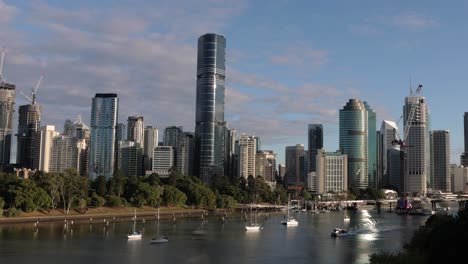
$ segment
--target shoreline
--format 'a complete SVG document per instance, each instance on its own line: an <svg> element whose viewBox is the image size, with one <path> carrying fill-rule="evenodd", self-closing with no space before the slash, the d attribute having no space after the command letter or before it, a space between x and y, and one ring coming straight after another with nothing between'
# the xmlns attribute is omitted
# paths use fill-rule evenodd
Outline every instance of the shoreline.
<svg viewBox="0 0 468 264"><path fill-rule="evenodd" d="M67 215L59 212L61 210L55 210L50 214L37 211L30 213L22 213L26 215L15 217L0 216L0 225L4 224L27 223L54 222L62 222L73 221L77 223L96 223L114 221L122 221L132 219L135 215L142 220L158 220L158 210L155 208L137 208L135 213L134 208L96 208L92 211L90 210L84 213L80 213L74 210ZM173 219L181 217L201 217L208 214L208 210L204 209L165 208L159 209L159 219ZM227 213L227 210L217 209L219 210L214 210L215 215L222 213L223 215ZM104 209L100 213L100 209Z"/></svg>

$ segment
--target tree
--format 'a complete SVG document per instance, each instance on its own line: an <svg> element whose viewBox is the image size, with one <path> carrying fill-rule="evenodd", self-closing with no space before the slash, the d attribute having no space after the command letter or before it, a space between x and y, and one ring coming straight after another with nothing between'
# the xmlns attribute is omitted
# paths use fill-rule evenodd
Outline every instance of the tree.
<svg viewBox="0 0 468 264"><path fill-rule="evenodd" d="M117 170L114 174L112 178L110 180L110 193L117 195L119 198L124 193L127 177L124 176L120 170Z"/></svg>
<svg viewBox="0 0 468 264"><path fill-rule="evenodd" d="M88 188L88 178L85 176L81 176L73 169L67 169L61 176L63 179L63 184L59 185L59 190L61 195L64 208L64 212L68 215L71 207L76 200L83 198L87 196Z"/></svg>
<svg viewBox="0 0 468 264"><path fill-rule="evenodd" d="M35 174L33 178L37 185L48 193L51 199L51 208L55 208L60 199L60 195L59 188L63 183L63 179L59 174L55 173L47 173L40 171Z"/></svg>
<svg viewBox="0 0 468 264"><path fill-rule="evenodd" d="M164 186L163 190L162 201L164 205L169 206L181 206L185 204L187 200L187 198L186 194L182 192L175 187L167 185L168 186Z"/></svg>
<svg viewBox="0 0 468 264"><path fill-rule="evenodd" d="M137 187L136 191L131 199L132 204L140 207L146 205L157 207L160 205L161 201L161 187L153 187L147 183L143 182L140 182Z"/></svg>
<svg viewBox="0 0 468 264"><path fill-rule="evenodd" d="M21 180L13 191L14 195L14 206L21 209L26 212L30 212L36 210L40 208L49 208L51 204L51 199L49 195L42 189L36 185L34 181Z"/></svg>
<svg viewBox="0 0 468 264"><path fill-rule="evenodd" d="M108 192L107 187L107 181L105 176L101 175L101 176L96 177L92 183L92 187L99 196L105 196L107 193Z"/></svg>
<svg viewBox="0 0 468 264"><path fill-rule="evenodd" d="M0 218L3 214L3 211L5 203L5 202L1 196L0 199Z"/></svg>

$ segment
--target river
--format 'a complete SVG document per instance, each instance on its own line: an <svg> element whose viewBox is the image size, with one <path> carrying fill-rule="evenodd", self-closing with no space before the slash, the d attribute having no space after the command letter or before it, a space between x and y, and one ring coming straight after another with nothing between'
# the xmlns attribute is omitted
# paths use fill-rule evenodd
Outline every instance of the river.
<svg viewBox="0 0 468 264"><path fill-rule="evenodd" d="M287 227L280 224L284 217L282 212L258 214L257 220L264 228L259 231L245 231L245 216L241 214L230 214L225 217L216 216L184 218L180 217L173 220L137 219L137 229L143 230L143 239L135 241L127 241L126 235L131 225L131 221L88 223L39 223L36 227L33 223L0 225L0 263L22 264L27 263L41 264L58 263L66 264L81 263L110 263L114 264L127 263L165 263L169 264L188 263L230 263L234 264L241 263L368 263L370 254L381 251L396 252L411 238L414 231L425 222L429 216L403 215L370 209L353 212L342 211L322 213L299 212L294 214L300 223L298 227ZM344 237L332 238L330 234L334 227L353 229L352 234ZM149 240L158 234L169 237L169 242L162 244L150 244ZM343 220L346 213L350 215L349 223Z"/></svg>

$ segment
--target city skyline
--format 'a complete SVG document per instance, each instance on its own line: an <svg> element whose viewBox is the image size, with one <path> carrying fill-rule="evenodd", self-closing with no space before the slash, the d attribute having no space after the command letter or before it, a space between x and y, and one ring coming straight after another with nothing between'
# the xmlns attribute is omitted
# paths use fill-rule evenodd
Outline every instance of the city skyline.
<svg viewBox="0 0 468 264"><path fill-rule="evenodd" d="M412 75L414 89L420 83L424 84L422 96L426 97L431 113L431 130L450 130L451 162L459 164L460 155L463 151L463 96L455 96L465 81L462 69L467 58L461 50L468 42L457 19L464 18L462 2L454 11L435 2L421 6L420 2L404 3L366 3L359 7L344 2L314 3L298 2L293 6L282 2L272 3L263 9L258 8L259 3L244 1L217 3L208 2L175 4L169 2L132 4L123 2L119 4L132 10L123 16L103 2L98 5L85 1L73 5L52 1L0 1L0 46L5 46L6 54L3 76L17 87L13 130L17 128L18 116L17 107L29 103L18 92L28 92L40 75L44 73L44 81L37 94L38 103L44 106L40 125L55 125L60 131L66 119L74 120L81 115L85 124L90 125L90 102L95 93L116 93L120 99L119 120L123 122L130 115L144 116L145 126L155 126L161 131L168 126L183 126L185 131L194 131L196 82L195 78L197 38L206 33L215 33L225 36L228 43L226 58L226 98L225 117L229 127L241 133L257 135L262 141L263 149L273 149L278 155L278 163L284 163L284 146L307 145L307 124L323 124L325 150L332 151L338 150L338 111L348 99L355 98L369 102L377 116L377 126L385 119L397 122L401 115L405 97L409 95L409 79ZM456 42L445 44L443 39L457 38ZM253 10L260 10L259 16L253 16ZM401 132L403 125L401 121L397 124ZM445 107L450 100L451 108Z"/></svg>

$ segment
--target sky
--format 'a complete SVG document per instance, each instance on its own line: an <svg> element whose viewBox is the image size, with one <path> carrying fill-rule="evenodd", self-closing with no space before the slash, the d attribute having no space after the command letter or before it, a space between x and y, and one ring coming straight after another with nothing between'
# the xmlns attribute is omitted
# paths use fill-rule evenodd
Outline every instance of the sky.
<svg viewBox="0 0 468 264"><path fill-rule="evenodd" d="M162 136L165 126L183 126L184 131L195 131L196 62L198 37L206 33L217 33L225 36L227 42L226 61L226 94L225 117L229 127L240 133L252 134L262 138L262 148L274 150L278 155L278 163L284 163L285 147L297 144L307 145L307 125L319 123L324 126L324 148L328 151L338 150L338 112L351 97L366 101L377 114L377 129L383 120L397 121L401 132L403 126L401 116L405 97L409 95L410 77L414 88L420 84L431 114L431 130L450 130L451 162L459 164L463 146L463 113L468 110L466 85L468 81L468 33L466 29L468 1L368 1L204 0L136 1L114 0L90 1L0 0L0 45L6 52L3 75L6 80L17 85L17 90L29 95L40 77L44 76L37 93L37 101L44 106L41 125L55 125L60 132L66 119L76 120L79 116L89 125L92 98L97 93L117 93L119 98L119 122L126 123L128 116L142 115L145 125L157 126ZM16 107L30 102L17 92Z"/></svg>

